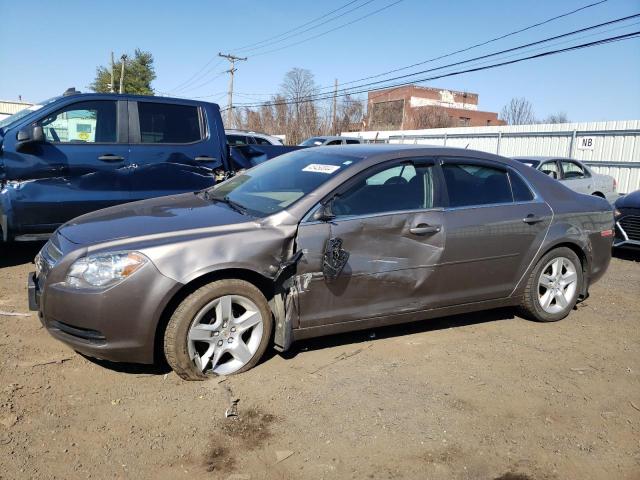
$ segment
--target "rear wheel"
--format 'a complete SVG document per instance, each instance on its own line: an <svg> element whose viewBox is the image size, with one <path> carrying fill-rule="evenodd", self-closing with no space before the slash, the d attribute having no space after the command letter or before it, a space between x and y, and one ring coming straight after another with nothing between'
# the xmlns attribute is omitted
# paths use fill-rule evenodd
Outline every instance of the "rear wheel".
<svg viewBox="0 0 640 480"><path fill-rule="evenodd" d="M524 316L538 321L547 322L557 321L566 317L574 307L576 303L583 284L583 274L580 260L573 250L566 247L562 247L550 251L540 259L531 273L524 292L521 307Z"/></svg>
<svg viewBox="0 0 640 480"><path fill-rule="evenodd" d="M239 280L220 280L201 287L183 300L173 314L167 326L164 337L164 350L168 363L179 376L187 380L202 380L213 375L227 375L243 372L256 365L266 349L271 336L272 322L270 310L266 299L260 290L250 283Z"/></svg>

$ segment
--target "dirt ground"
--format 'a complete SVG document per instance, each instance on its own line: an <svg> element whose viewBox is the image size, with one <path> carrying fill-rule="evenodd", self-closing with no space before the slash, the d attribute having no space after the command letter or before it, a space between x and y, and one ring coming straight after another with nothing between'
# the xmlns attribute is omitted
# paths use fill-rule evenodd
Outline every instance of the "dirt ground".
<svg viewBox="0 0 640 480"><path fill-rule="evenodd" d="M245 480L294 479L640 479L640 261L627 253L614 259L604 279L592 287L591 297L561 323L541 324L520 319L507 309L305 341L283 356L271 353L258 367L241 375L188 384L166 369L89 361L51 338L34 315L6 315L27 313L26 276L38 246L22 245L0 253L0 479L204 478ZM228 418L224 415L236 400L238 416Z"/></svg>

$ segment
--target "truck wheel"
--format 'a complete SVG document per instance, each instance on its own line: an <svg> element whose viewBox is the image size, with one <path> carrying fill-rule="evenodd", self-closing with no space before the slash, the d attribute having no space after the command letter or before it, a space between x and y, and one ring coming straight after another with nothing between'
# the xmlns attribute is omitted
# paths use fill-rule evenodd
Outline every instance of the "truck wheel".
<svg viewBox="0 0 640 480"><path fill-rule="evenodd" d="M186 380L202 380L214 375L226 375L244 372L256 365L264 353L270 340L273 323L269 306L266 299L260 290L248 282L240 280L220 280L201 287L184 299L176 309L170 319L164 334L164 353L171 368L181 377Z"/></svg>
<svg viewBox="0 0 640 480"><path fill-rule="evenodd" d="M570 248L562 247L550 251L540 259L532 271L525 288L520 308L523 316L541 322L552 322L560 320L566 317L574 307L576 303L583 284L583 274L580 259Z"/></svg>

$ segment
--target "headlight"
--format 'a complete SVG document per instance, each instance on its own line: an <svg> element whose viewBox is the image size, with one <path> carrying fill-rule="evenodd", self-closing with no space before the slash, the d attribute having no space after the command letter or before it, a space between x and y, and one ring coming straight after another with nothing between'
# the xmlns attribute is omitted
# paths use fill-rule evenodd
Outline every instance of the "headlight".
<svg viewBox="0 0 640 480"><path fill-rule="evenodd" d="M142 254L135 252L115 252L113 253L105 253L92 255L78 259L70 266L65 282L66 284L77 288L102 288L114 285L124 280L145 265L149 260Z"/></svg>

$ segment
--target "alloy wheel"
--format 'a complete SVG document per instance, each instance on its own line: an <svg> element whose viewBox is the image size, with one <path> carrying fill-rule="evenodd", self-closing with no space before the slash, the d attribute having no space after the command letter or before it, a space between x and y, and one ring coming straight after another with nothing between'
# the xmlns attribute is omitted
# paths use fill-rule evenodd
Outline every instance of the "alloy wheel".
<svg viewBox="0 0 640 480"><path fill-rule="evenodd" d="M264 329L263 319L259 309L254 302L244 296L236 295L225 295L211 301L198 312L191 324L187 338L188 353L195 366L203 373L213 373L219 375L225 375L233 373L241 368L251 360L260 346Z"/></svg>
<svg viewBox="0 0 640 480"><path fill-rule="evenodd" d="M542 309L546 312L552 314L556 314L565 310L572 302L576 293L578 277L574 263L567 258L563 257L556 257L549 261L541 271L538 281L538 301Z"/></svg>

